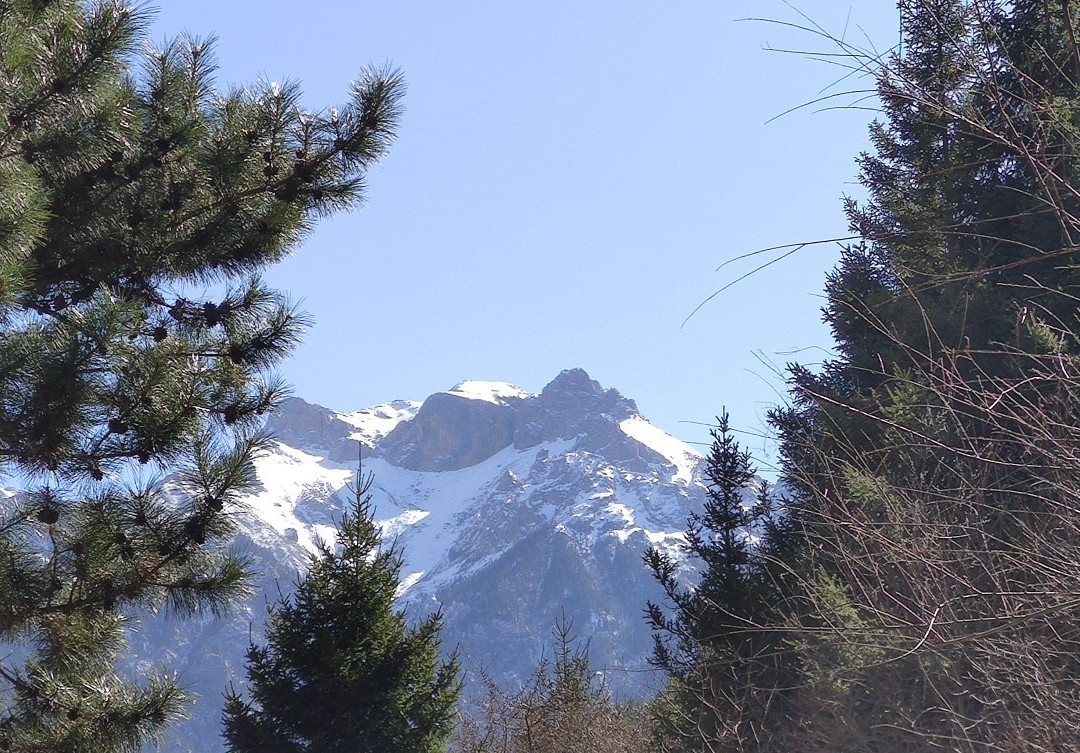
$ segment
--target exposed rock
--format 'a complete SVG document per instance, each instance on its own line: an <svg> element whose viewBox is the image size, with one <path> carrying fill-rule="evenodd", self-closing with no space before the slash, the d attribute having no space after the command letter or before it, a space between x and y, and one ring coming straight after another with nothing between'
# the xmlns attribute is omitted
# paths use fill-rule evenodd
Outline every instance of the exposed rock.
<svg viewBox="0 0 1080 753"><path fill-rule="evenodd" d="M478 464L513 442L517 413L514 406L471 399L448 393L437 393L428 398L412 420L400 424L379 444L385 458L399 467L423 471L441 471L454 470Z"/></svg>
<svg viewBox="0 0 1080 753"><path fill-rule="evenodd" d="M315 405L296 397L289 397L284 400L279 411L268 420L266 429L279 440L292 446L313 449L328 449L347 439L354 429L339 418L338 414L321 406Z"/></svg>
<svg viewBox="0 0 1080 753"><path fill-rule="evenodd" d="M401 603L414 616L442 609L444 646L460 649L472 681L481 667L497 681L511 684L526 679L548 642L556 619L572 619L575 633L590 640L590 655L619 697L642 696L653 690L645 663L652 642L642 612L647 600L661 597L641 558L651 544L677 555L687 515L704 502L701 455L641 419L633 401L597 383L579 368L562 372L537 395L501 383L465 382L422 403L396 402L344 415L292 398L269 424L280 440L275 450L257 462L262 487L247 500L251 510L237 544L264 574L268 595L254 598L234 621L199 623L148 622L139 638L145 658L173 655L204 699L161 751L222 751L219 729L221 695L228 681L243 686L243 658L249 633L260 639L266 600L292 587L293 575L319 537L329 537L350 493L358 441L365 443L363 470L375 474L371 492L385 540L395 542L403 555Z"/></svg>

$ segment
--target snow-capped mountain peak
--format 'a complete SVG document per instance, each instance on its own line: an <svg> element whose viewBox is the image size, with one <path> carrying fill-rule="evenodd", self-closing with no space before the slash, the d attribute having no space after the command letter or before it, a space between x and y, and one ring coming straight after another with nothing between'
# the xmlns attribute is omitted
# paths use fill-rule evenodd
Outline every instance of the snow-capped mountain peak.
<svg viewBox="0 0 1080 753"><path fill-rule="evenodd" d="M281 573L302 565L317 540L332 542L335 523L350 497L360 451L362 471L374 477L370 491L384 540L398 547L403 557L399 598L416 615L442 609L444 645L459 648L466 665L509 685L528 676L543 651L556 619L571 618L577 633L590 638L591 659L598 668L644 670L652 639L641 613L647 601L663 598L641 558L650 545L678 556L688 514L700 510L705 497L702 455L641 417L634 401L600 384L579 368L561 372L537 394L501 382L464 381L421 402L400 400L349 413L336 412L293 397L266 426L278 439L270 452L256 461L261 488L249 497L240 540L263 570L287 585ZM236 669L247 646L247 620L261 622L263 610L255 604L240 625L228 628L237 643L219 657L192 656L193 667L217 661ZM609 674L612 689L625 696L643 693L638 683L649 675L636 671ZM219 711L213 704L197 712L194 727L216 731ZM210 734L197 745L187 742L190 749L221 750L217 738ZM221 671L208 666L191 672L220 681ZM207 698L220 698L220 686L206 690Z"/></svg>
<svg viewBox="0 0 1080 753"><path fill-rule="evenodd" d="M496 404L504 404L508 398L522 399L535 396L534 395L506 382L469 380L464 380L453 387L446 393L448 394L474 400L480 400Z"/></svg>

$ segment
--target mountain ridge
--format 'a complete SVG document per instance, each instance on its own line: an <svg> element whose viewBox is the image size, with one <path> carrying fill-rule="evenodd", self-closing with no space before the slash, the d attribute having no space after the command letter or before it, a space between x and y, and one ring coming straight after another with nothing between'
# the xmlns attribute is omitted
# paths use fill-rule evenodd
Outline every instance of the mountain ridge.
<svg viewBox="0 0 1080 753"><path fill-rule="evenodd" d="M535 394L502 382L467 380L422 401L399 400L352 412L339 412L291 397L265 427L276 436L269 451L255 461L261 486L246 498L236 545L265 573L260 587L267 595L250 601L232 621L183 623L146 621L135 636L141 657L171 656L205 699L162 751L221 751L217 735L220 693L228 682L244 686L242 663L248 635L261 636L266 601L288 586L320 539L333 545L334 523L349 499L359 460L385 540L402 552L400 602L412 616L442 610L444 646L459 649L470 679L483 673L508 686L525 679L543 653L556 619L571 620L577 634L589 638L591 658L619 697L640 697L652 692L646 660L652 639L642 614L646 601L662 598L641 557L651 545L679 556L687 515L700 510L705 498L702 455L646 421L631 399L592 380L584 370L568 368Z"/></svg>

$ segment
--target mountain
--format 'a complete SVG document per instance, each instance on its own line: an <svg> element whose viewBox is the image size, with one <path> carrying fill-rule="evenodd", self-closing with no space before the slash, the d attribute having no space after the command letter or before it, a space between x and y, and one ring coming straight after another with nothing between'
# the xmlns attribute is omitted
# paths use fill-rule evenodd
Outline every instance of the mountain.
<svg viewBox="0 0 1080 753"><path fill-rule="evenodd" d="M166 659L203 698L162 751L218 751L221 695L227 682L243 685L243 658L250 634L260 639L266 602L288 588L318 537L330 541L359 462L365 476L371 473L376 515L386 539L401 549L404 561L399 599L412 614L443 610L445 646L459 649L470 681L477 682L480 669L497 681L510 684L526 678L543 652L556 619L572 620L574 633L589 641L590 658L621 698L651 693L653 676L645 668L652 641L642 615L647 599L659 599L659 590L641 561L648 545L677 551L689 512L700 509L705 497L700 454L649 423L638 411L634 401L600 385L579 368L563 371L537 395L505 383L468 381L419 402L398 401L346 414L291 398L268 424L277 442L256 462L261 486L248 500L236 546L256 561L265 591L232 620L173 623L161 617L141 622L133 637L139 657L134 672Z"/></svg>

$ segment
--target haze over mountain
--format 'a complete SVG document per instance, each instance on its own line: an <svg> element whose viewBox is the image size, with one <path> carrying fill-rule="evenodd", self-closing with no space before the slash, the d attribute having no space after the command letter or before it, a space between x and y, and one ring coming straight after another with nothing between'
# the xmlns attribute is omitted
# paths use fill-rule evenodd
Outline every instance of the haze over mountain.
<svg viewBox="0 0 1080 753"><path fill-rule="evenodd" d="M617 694L627 697L651 693L655 680L645 665L652 641L642 614L646 601L660 595L641 557L650 544L676 552L688 514L702 507L702 456L642 418L633 400L600 385L579 368L561 372L537 395L505 383L468 381L418 402L400 400L351 413L341 413L291 397L267 426L277 436L272 451L256 461L261 488L249 498L237 544L264 574L262 595L231 620L173 623L161 618L143 623L135 636L141 669L166 658L203 697L190 721L179 727L165 751L223 750L218 734L222 692L227 682L243 684L243 657L250 635L261 638L265 602L288 588L318 538L333 541L334 521L350 498L359 453L385 539L400 548L404 562L399 599L410 612L444 611L444 646L460 650L469 683L476 683L481 668L499 682L513 684L527 677L543 652L556 619L572 620L575 635L589 640L590 656Z"/></svg>

